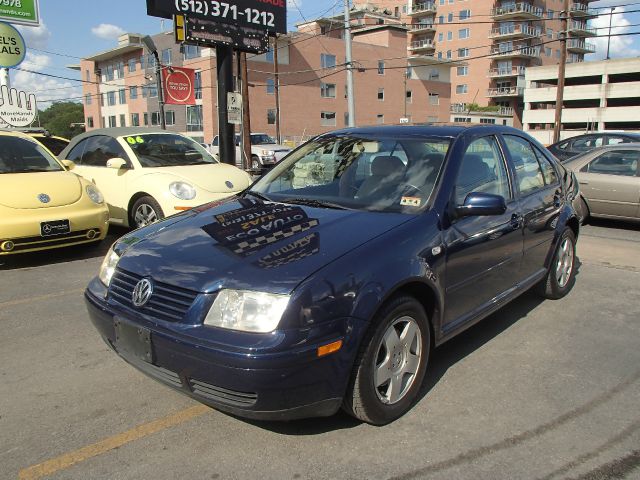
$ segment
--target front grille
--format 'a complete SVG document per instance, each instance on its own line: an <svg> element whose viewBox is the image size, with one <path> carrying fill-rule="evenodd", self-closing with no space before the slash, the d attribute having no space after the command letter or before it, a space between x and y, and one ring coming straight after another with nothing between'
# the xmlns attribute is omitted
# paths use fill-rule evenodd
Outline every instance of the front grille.
<svg viewBox="0 0 640 480"><path fill-rule="evenodd" d="M193 393L201 397L214 401L234 406L244 407L256 405L257 400L257 393L251 393L239 392L226 389L203 382L192 379L189 379L189 385Z"/></svg>
<svg viewBox="0 0 640 480"><path fill-rule="evenodd" d="M199 293L193 291L158 282L154 282L153 293L147 304L140 308L134 306L132 302L132 294L136 284L145 277L117 269L113 276L109 290L109 297L126 307L138 310L152 317L171 322L182 321Z"/></svg>
<svg viewBox="0 0 640 480"><path fill-rule="evenodd" d="M17 239L10 239L14 244L15 246L12 252L27 250L36 248L40 248L52 246L60 246L81 241L86 241L90 240L86 235L92 230L96 233L92 240L97 239L100 235L100 229L96 228L96 229L76 231L50 237L35 236L33 237L25 237Z"/></svg>

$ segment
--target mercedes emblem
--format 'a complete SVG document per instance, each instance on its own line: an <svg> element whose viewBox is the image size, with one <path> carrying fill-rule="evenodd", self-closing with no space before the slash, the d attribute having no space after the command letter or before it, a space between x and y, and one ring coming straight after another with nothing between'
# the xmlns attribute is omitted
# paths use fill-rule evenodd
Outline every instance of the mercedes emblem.
<svg viewBox="0 0 640 480"><path fill-rule="evenodd" d="M150 299L153 293L153 285L149 279L143 279L138 282L134 288L132 295L132 301L133 305L137 307L141 307L145 305Z"/></svg>

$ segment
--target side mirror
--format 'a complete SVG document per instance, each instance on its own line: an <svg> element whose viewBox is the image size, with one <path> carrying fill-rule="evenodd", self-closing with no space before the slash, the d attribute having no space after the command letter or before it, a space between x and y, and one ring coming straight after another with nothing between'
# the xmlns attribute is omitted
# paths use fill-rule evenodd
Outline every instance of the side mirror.
<svg viewBox="0 0 640 480"><path fill-rule="evenodd" d="M505 198L503 196L478 192L472 192L467 195L463 206L459 206L455 208L455 213L458 218L470 216L482 216L501 215L507 210Z"/></svg>
<svg viewBox="0 0 640 480"><path fill-rule="evenodd" d="M66 160L61 160L60 163L69 171L74 169L76 165L73 161L64 159Z"/></svg>
<svg viewBox="0 0 640 480"><path fill-rule="evenodd" d="M121 158L113 158L109 160L108 160L106 164L107 167L110 168L118 170L125 168L127 165L127 161Z"/></svg>

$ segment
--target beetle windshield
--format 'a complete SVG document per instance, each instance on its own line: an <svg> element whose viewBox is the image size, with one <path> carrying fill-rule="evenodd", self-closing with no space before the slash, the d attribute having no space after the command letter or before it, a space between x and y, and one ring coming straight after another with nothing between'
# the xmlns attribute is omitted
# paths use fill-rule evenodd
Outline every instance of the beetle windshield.
<svg viewBox="0 0 640 480"><path fill-rule="evenodd" d="M422 137L391 138L325 135L306 144L294 151L280 164L256 183L250 192L267 199L287 203L305 203L313 206L413 213L428 204L451 143L451 138L439 137L426 138Z"/></svg>
<svg viewBox="0 0 640 480"><path fill-rule="evenodd" d="M200 144L190 138L179 135L171 134L144 134L123 137L124 139L134 152L142 167L151 168L193 165L214 164L218 163Z"/></svg>
<svg viewBox="0 0 640 480"><path fill-rule="evenodd" d="M63 171L62 167L41 145L34 141L23 138L11 136L0 136L0 174L11 173L19 173Z"/></svg>

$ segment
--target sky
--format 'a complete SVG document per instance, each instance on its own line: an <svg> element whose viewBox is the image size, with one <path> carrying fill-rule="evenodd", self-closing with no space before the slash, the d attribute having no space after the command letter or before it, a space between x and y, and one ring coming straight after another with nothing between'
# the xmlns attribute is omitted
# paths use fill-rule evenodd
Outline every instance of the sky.
<svg viewBox="0 0 640 480"><path fill-rule="evenodd" d="M69 69L66 65L77 64L84 57L115 47L119 35L126 32L149 34L160 33L162 19L146 16L146 0L40 0L41 27L19 27L27 43L27 58L19 68L24 71L12 70L11 75L12 86L30 92L36 92L40 109L46 108L50 102L81 97L81 86L79 73ZM591 3L591 7L608 7L604 11L608 13L611 7L616 6L612 21L612 33L640 32L640 0L606 0ZM295 23L342 11L343 0L287 0L289 30L295 30ZM640 56L640 35L611 37L610 54L611 58ZM597 54L587 56L586 60L598 60L606 57L607 38L587 39L597 45ZM608 33L609 15L592 20L592 26L602 28L598 31L602 36ZM165 29L171 28L171 22L166 20ZM42 74L52 75L60 78L48 77ZM24 72L28 70L36 73Z"/></svg>

